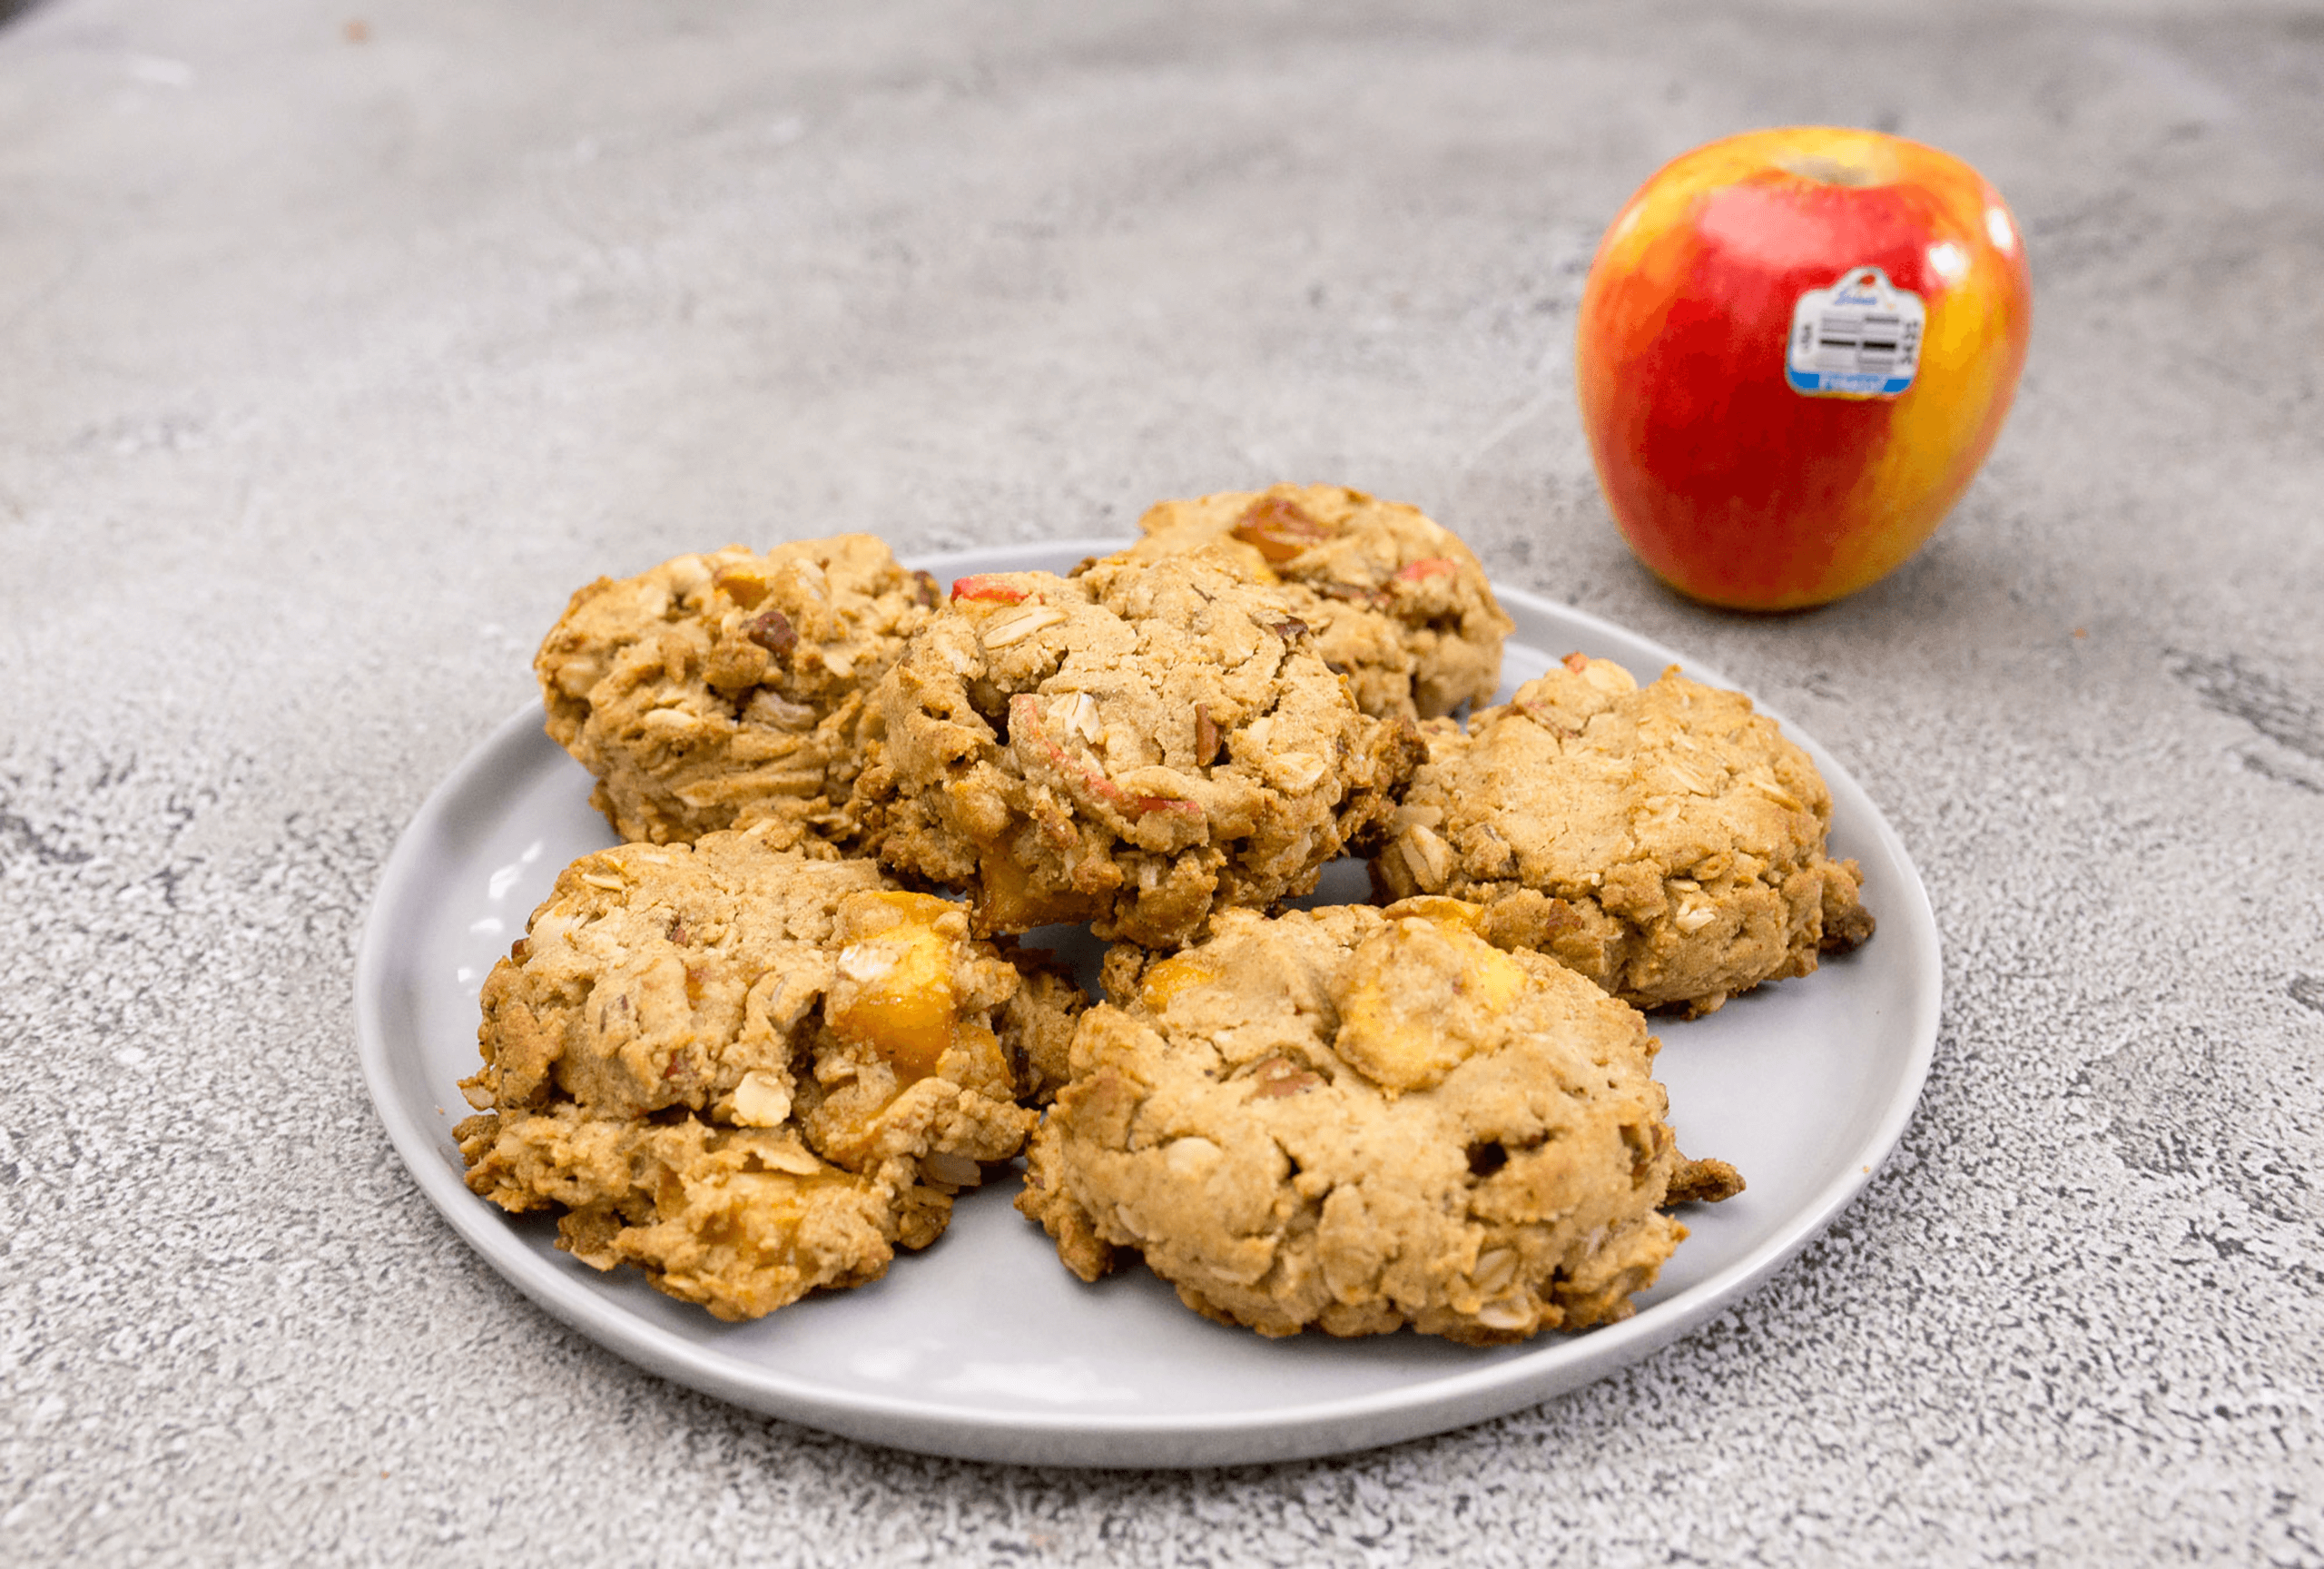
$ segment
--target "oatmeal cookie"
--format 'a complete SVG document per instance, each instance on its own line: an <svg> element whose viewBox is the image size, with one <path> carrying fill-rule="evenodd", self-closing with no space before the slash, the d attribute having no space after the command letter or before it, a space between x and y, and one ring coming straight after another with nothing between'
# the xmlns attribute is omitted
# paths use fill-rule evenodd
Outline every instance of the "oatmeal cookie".
<svg viewBox="0 0 2324 1569"><path fill-rule="evenodd" d="M964 905L895 888L872 863L771 851L751 829L708 834L692 845L627 844L576 861L482 989L481 1070L461 1086L479 1112L457 1129L471 1189L509 1210L563 1209L559 1244L600 1268L635 1262L658 1288L727 1318L759 1317L817 1287L857 1284L881 1275L895 1247L923 1248L945 1228L953 1193L1019 1150L1034 1120L1014 1100L1040 1081L1027 1048L1065 1031L1081 1000L1045 980L1032 986L991 945L970 939Z"/></svg>
<svg viewBox="0 0 2324 1569"><path fill-rule="evenodd" d="M1546 1328L1577 1329L1626 1317L1686 1230L1661 1210L1680 1163L1649 1063L1656 1046L1640 1014L1538 952L1500 951L1476 934L1480 907L1429 898L1386 909L1346 905L1270 918L1222 912L1209 942L1167 958L1118 950L1108 962L1109 1002L1085 1013L1072 1046L1072 1078L1034 1138L1019 1209L1049 1230L1069 1268L1093 1281L1133 1249L1197 1312L1277 1337L1315 1327L1343 1337L1412 1328L1475 1344L1519 1341Z"/></svg>
<svg viewBox="0 0 2324 1569"><path fill-rule="evenodd" d="M1860 903L1858 865L1827 855L1830 794L1810 759L1741 695L1699 685L1669 671L1642 690L1620 666L1576 655L1519 690L1512 703L1475 715L1465 735L1442 725L1427 734L1430 754L1395 816L1393 843L1374 860L1374 878L1388 896L1442 893L1490 903L1489 933L1546 952L1640 1008L1679 1007L1698 1016L1761 982L1813 972L1820 953L1846 951L1870 937L1875 922Z"/></svg>
<svg viewBox="0 0 2324 1569"><path fill-rule="evenodd" d="M1261 493L1233 492L1157 504L1140 520L1145 538L1128 554L1150 561L1206 549L1226 552L1258 580L1279 585L1297 616L1312 627L1322 657L1347 675L1361 707L1381 717L1429 718L1449 714L1463 703L1489 704L1498 686L1502 644L1514 624L1497 604L1482 567L1465 544L1416 508L1340 487L1279 484Z"/></svg>
<svg viewBox="0 0 2324 1569"><path fill-rule="evenodd" d="M1070 579L1037 572L967 577L878 689L885 755L861 780L860 804L881 860L914 875L972 893L979 933L1013 933L1056 922L1090 921L1098 934L1164 948L1189 940L1216 906L1267 906L1313 888L1324 864L1376 833L1421 751L1411 725L1364 715L1279 595L1206 559L1190 558L1157 563L1098 562Z"/></svg>
<svg viewBox="0 0 2324 1569"><path fill-rule="evenodd" d="M633 578L599 580L577 591L535 658L551 735L599 779L592 801L625 840L686 842L708 832L772 822L776 845L847 844L853 831L845 806L863 758L865 697L939 601L934 578L903 569L878 538L852 535L779 546L762 555L739 547L677 558Z"/></svg>

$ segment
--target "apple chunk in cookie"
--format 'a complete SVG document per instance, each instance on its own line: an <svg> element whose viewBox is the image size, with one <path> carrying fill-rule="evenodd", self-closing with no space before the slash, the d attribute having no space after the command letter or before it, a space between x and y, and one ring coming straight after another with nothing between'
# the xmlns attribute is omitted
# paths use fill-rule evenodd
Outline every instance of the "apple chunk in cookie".
<svg viewBox="0 0 2324 1569"><path fill-rule="evenodd" d="M625 844L575 862L482 990L481 1068L462 1088L478 1114L456 1129L472 1190L509 1210L560 1209L559 1244L598 1268L635 1263L656 1287L729 1319L761 1316L817 1288L859 1284L882 1274L896 1248L924 1248L945 1229L953 1193L1019 1150L1034 1119L1015 1100L1044 1080L1032 1057L1049 1054L1084 999L1051 974L1029 975L969 933L964 905L894 888L872 863L772 851L745 830L708 834L692 845Z"/></svg>
<svg viewBox="0 0 2324 1569"><path fill-rule="evenodd" d="M1465 734L1432 726L1428 755L1397 811L1391 843L1374 861L1374 880L1390 896L1442 893L1486 904L1491 934L1547 952L1634 1005L1709 1013L1734 994L1772 980L1812 973L1821 954L1849 950L1870 937L1875 923L1859 900L1860 868L1827 854L1830 794L1810 759L1741 695L1690 682L1671 670L1643 689L1620 665L1576 655L1519 689L1512 703L1474 715Z"/></svg>
<svg viewBox="0 0 2324 1569"><path fill-rule="evenodd" d="M1678 1199L1720 1197L1699 1184L1673 1194L1673 1183L1715 1164L1689 1162L1677 1153L1642 1016L1541 954L1498 950L1477 934L1481 908L1439 898L1389 907L1340 906L1267 919L1244 911L1222 913L1209 941L1167 958L1118 947L1107 961L1108 1002L1084 1014L1072 1043L1069 1081L1033 1140L1020 1209L1049 1230L1068 1267L1093 1281L1133 1251L1200 1313L1275 1336L1316 1327L1344 1337L1412 1328L1471 1343L1499 1343L1623 1318L1686 1232L1664 1209Z"/></svg>
<svg viewBox="0 0 2324 1569"><path fill-rule="evenodd" d="M1197 557L1149 564L1110 559L1069 578L1035 572L966 577L954 585L950 605L911 646L875 695L884 735L882 757L862 779L858 805L880 859L901 872L971 893L979 932L1012 933L1055 922L1090 921L1098 934L1167 948L1191 939L1216 908L1267 906L1312 889L1324 864L1376 833L1420 750L1412 726L1364 715L1278 594Z"/></svg>

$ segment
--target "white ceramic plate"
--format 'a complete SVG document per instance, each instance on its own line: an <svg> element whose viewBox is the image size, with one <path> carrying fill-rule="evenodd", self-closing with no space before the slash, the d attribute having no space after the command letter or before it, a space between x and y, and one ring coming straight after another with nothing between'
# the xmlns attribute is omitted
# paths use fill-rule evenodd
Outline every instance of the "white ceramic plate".
<svg viewBox="0 0 2324 1569"><path fill-rule="evenodd" d="M946 1456L1060 1465L1206 1465L1312 1456L1375 1446L1496 1416L1604 1377L1693 1329L1757 1286L1822 1230L1867 1182L1906 1126L1931 1059L1938 1016L1941 960L1930 906L1903 845L1856 783L1810 738L1787 726L1823 771L1835 800L1834 853L1859 860L1879 927L1874 942L1805 979L1762 989L1696 1022L1661 1021L1659 1064L1682 1149L1738 1164L1750 1185L1740 1198L1686 1215L1693 1232L1625 1323L1487 1351L1411 1335L1274 1341L1202 1320L1141 1268L1086 1287L1060 1268L1045 1236L1011 1209L1009 1182L963 1196L949 1234L868 1288L812 1298L753 1324L728 1325L651 1290L633 1270L603 1276L556 1250L549 1220L510 1217L467 1191L450 1128L466 1111L455 1081L475 1069L478 987L568 861L614 841L587 802L590 782L526 709L496 729L428 798L391 854L363 933L355 975L359 1049L369 1088L400 1156L453 1228L522 1292L583 1334L648 1369L736 1404L857 1438ZM1505 653L1503 694L1572 648L1615 659L1646 680L1679 656L1611 624L1516 591L1501 591L1517 627ZM957 553L921 563L941 575L1031 568L1060 569L1118 541L1073 540ZM1323 897L1364 898L1362 869L1345 862L1327 872Z"/></svg>

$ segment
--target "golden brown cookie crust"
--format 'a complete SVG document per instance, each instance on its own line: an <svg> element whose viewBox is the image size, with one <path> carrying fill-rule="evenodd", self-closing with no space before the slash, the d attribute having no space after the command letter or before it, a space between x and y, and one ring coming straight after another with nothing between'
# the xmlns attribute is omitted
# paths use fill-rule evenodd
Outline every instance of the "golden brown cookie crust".
<svg viewBox="0 0 2324 1569"><path fill-rule="evenodd" d="M563 1209L559 1243L598 1268L635 1262L657 1287L730 1318L759 1316L813 1288L877 1278L897 1247L923 1247L943 1230L953 1193L1019 1150L1034 1120L1014 1100L1034 1085L1028 1044L1064 1031L1080 1000L1044 982L1029 994L1016 966L970 934L964 905L896 889L872 863L771 851L748 830L708 834L693 845L627 844L576 861L482 990L481 1068L462 1088L479 1112L458 1129L472 1189L511 1210Z"/></svg>
<svg viewBox="0 0 2324 1569"><path fill-rule="evenodd" d="M1318 653L1346 675L1364 711L1382 717L1428 718L1449 714L1464 703L1487 704L1499 686L1502 645L1514 625L1498 605L1480 562L1461 540L1418 509L1342 487L1279 484L1261 492L1231 492L1157 504L1139 520L1144 538L1128 554L1149 561L1210 549L1222 552L1259 580L1279 585L1297 616L1314 627Z"/></svg>
<svg viewBox="0 0 2324 1569"><path fill-rule="evenodd" d="M1098 934L1167 948L1191 939L1216 907L1265 907L1313 888L1323 865L1378 831L1420 751L1411 726L1364 715L1279 595L1205 558L1098 562L1071 579L1034 572L960 578L947 607L911 645L877 693L885 751L858 792L881 860L911 874L972 893L980 933L1018 933L1049 923L1088 920Z"/></svg>
<svg viewBox="0 0 2324 1569"><path fill-rule="evenodd" d="M762 555L739 547L680 557L629 579L601 579L577 591L535 659L551 735L600 780L592 799L624 839L682 843L714 830L773 822L777 845L848 844L854 831L845 805L863 760L865 697L938 601L934 579L901 568L883 543L867 535L851 535L778 546Z"/></svg>
<svg viewBox="0 0 2324 1569"><path fill-rule="evenodd" d="M1679 1159L1666 1121L1667 1098L1649 1070L1655 1044L1638 1013L1539 953L1499 952L1473 933L1480 909L1438 899L1387 911L1347 905L1265 919L1244 911L1222 912L1209 942L1168 958L1117 949L1107 972L1114 1000L1086 1013L1073 1041L1070 1081L1034 1138L1019 1209L1046 1227L1068 1268L1093 1280L1134 1249L1198 1312L1277 1336L1315 1327L1342 1336L1413 1328L1472 1343L1500 1343L1624 1317L1686 1230L1659 1210Z"/></svg>
<svg viewBox="0 0 2324 1569"><path fill-rule="evenodd" d="M1818 955L1864 942L1875 924L1859 900L1860 869L1826 854L1830 794L1809 758L1740 694L1699 685L1671 670L1643 689L1617 664L1575 656L1519 690L1511 704L1476 714L1465 735L1442 725L1426 733L1430 753L1396 814L1391 844L1374 860L1374 880L1390 897L1437 893L1491 904L1486 932L1495 942L1545 951L1632 1004L1706 1013L1754 985L1814 972Z"/></svg>

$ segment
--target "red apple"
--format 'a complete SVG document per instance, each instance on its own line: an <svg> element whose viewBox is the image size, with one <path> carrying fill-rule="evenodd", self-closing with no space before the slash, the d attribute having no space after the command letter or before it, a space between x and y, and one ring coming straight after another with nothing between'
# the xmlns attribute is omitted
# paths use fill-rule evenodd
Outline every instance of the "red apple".
<svg viewBox="0 0 2324 1569"><path fill-rule="evenodd" d="M1938 150L1877 132L1808 127L1748 133L1689 152L1664 167L1632 197L1604 236L1586 283L1577 332L1581 414L1611 513L1640 559L1679 591L1717 605L1768 611L1822 604L1867 586L1903 562L1928 538L1973 478L2004 419L2023 364L2030 327L2031 285L2015 222L1999 194L1969 165Z"/></svg>

